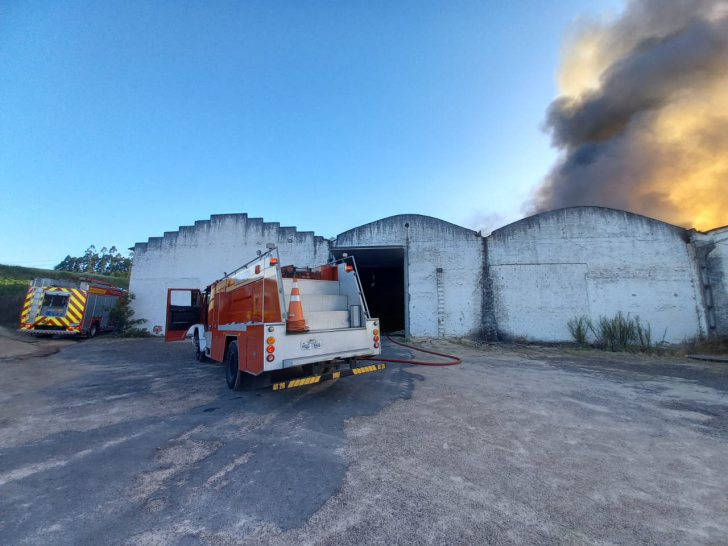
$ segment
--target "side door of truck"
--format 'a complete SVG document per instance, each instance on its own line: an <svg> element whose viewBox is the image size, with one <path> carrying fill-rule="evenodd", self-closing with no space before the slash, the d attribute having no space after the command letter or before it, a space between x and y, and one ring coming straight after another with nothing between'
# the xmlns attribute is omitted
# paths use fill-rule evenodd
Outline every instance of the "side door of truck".
<svg viewBox="0 0 728 546"><path fill-rule="evenodd" d="M202 294L200 290L196 289L188 289L170 288L168 291L166 321L165 341L180 341L184 339L189 328L194 325L202 322Z"/></svg>

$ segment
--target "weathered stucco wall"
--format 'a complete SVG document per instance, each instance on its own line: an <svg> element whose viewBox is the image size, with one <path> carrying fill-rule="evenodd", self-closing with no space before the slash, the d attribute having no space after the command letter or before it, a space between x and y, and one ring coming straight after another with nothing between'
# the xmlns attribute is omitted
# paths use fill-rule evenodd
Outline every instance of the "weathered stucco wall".
<svg viewBox="0 0 728 546"><path fill-rule="evenodd" d="M479 333L482 328L482 294L483 256L482 239L478 233L432 217L411 214L390 217L355 228L339 235L334 243L337 247L401 246L406 249L407 273L406 300L408 304L410 336L459 336ZM438 268L442 270L439 274L442 290L438 294Z"/></svg>
<svg viewBox="0 0 728 546"><path fill-rule="evenodd" d="M487 239L487 261L492 290L493 315L499 335L547 341L572 341L566 321L583 314L595 321L601 316L613 317L619 310L648 322L658 342L667 328L666 341L677 342L706 330L704 305L693 248L684 229L630 213L596 207L575 207L536 215L496 230Z"/></svg>
<svg viewBox="0 0 728 546"><path fill-rule="evenodd" d="M404 247L407 273L406 302L411 336L494 335L548 341L571 341L567 320L584 314L593 320L622 311L650 323L654 337L658 342L667 328L666 341L677 342L700 333L728 334L728 226L702 234L631 213L596 207L577 207L539 214L502 228L483 239L478 233L438 219L420 215L398 215L360 226L339 235L331 247ZM330 242L321 237L243 214L218 215L136 245L130 290L138 296L133 306L137 317L148 319L147 328L164 327L167 287L201 288L249 260L270 241L278 245L282 264L317 265L327 262Z"/></svg>
<svg viewBox="0 0 728 546"><path fill-rule="evenodd" d="M171 287L192 288L201 288L254 258L257 250L266 251L265 245L271 241L278 246L281 263L312 266L327 262L329 242L311 232L300 232L294 227L280 227L279 223L264 222L262 218L248 218L247 214L213 215L209 220L197 221L194 226L183 226L177 231L164 233L164 237L151 237L147 243L136 243L129 290L137 296L133 306L136 318L144 318L149 321L144 325L151 331L156 326L161 326L164 332L167 289Z"/></svg>
<svg viewBox="0 0 728 546"><path fill-rule="evenodd" d="M707 256L708 262L709 281L711 285L715 311L717 334L723 336L728 336L728 226L709 232L715 245L715 249Z"/></svg>
<svg viewBox="0 0 728 546"><path fill-rule="evenodd" d="M705 233L691 232L691 236L704 288L706 309L709 333L728 337L728 275L728 225Z"/></svg>

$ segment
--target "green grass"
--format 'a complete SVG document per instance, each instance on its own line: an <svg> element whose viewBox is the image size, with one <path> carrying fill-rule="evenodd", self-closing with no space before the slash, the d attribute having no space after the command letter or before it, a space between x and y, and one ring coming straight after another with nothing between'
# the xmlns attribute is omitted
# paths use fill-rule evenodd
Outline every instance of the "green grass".
<svg viewBox="0 0 728 546"><path fill-rule="evenodd" d="M27 292L28 284L28 279L17 278L0 276L0 296L7 296L15 294Z"/></svg>
<svg viewBox="0 0 728 546"><path fill-rule="evenodd" d="M18 326L19 317L28 287L30 279L40 277L78 282L83 277L109 282L114 286L128 289L129 282L128 278L106 276L91 274L22 267L0 264L0 325L14 328Z"/></svg>
<svg viewBox="0 0 728 546"><path fill-rule="evenodd" d="M682 342L678 348L678 354L685 354L721 355L723 356L728 355L728 336L718 337L714 336L706 338L701 336L696 336Z"/></svg>
<svg viewBox="0 0 728 546"><path fill-rule="evenodd" d="M112 283L112 285L128 289L129 282L129 278L107 276L92 274L40 269L0 264L0 296L4 296L22 293L26 293L30 279L40 277L78 282L83 277L91 278Z"/></svg>

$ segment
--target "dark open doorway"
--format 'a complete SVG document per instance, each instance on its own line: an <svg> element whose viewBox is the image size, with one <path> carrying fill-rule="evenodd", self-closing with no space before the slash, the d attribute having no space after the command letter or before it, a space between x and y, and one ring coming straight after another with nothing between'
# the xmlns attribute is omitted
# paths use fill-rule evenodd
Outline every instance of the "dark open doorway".
<svg viewBox="0 0 728 546"><path fill-rule="evenodd" d="M381 331L385 333L406 332L406 321L404 247L390 247L388 248L339 248L331 250L337 258L341 258L344 252L355 258L363 290L371 315L380 319Z"/></svg>

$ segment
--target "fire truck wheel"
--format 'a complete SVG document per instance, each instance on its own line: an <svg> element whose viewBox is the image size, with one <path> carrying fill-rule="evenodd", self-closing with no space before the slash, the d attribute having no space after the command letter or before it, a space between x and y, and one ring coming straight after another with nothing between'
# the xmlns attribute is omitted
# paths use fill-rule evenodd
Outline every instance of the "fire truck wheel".
<svg viewBox="0 0 728 546"><path fill-rule="evenodd" d="M194 344L196 351L195 357L197 361L202 363L207 361L206 357L205 352L200 350L199 335L196 329L194 336Z"/></svg>
<svg viewBox="0 0 728 546"><path fill-rule="evenodd" d="M226 357L226 379L228 387L232 390L241 390L243 379L243 375L239 368L239 362L237 342L232 342L229 347Z"/></svg>
<svg viewBox="0 0 728 546"><path fill-rule="evenodd" d="M98 323L94 322L91 326L88 333L88 338L92 338L96 336L98 332Z"/></svg>

